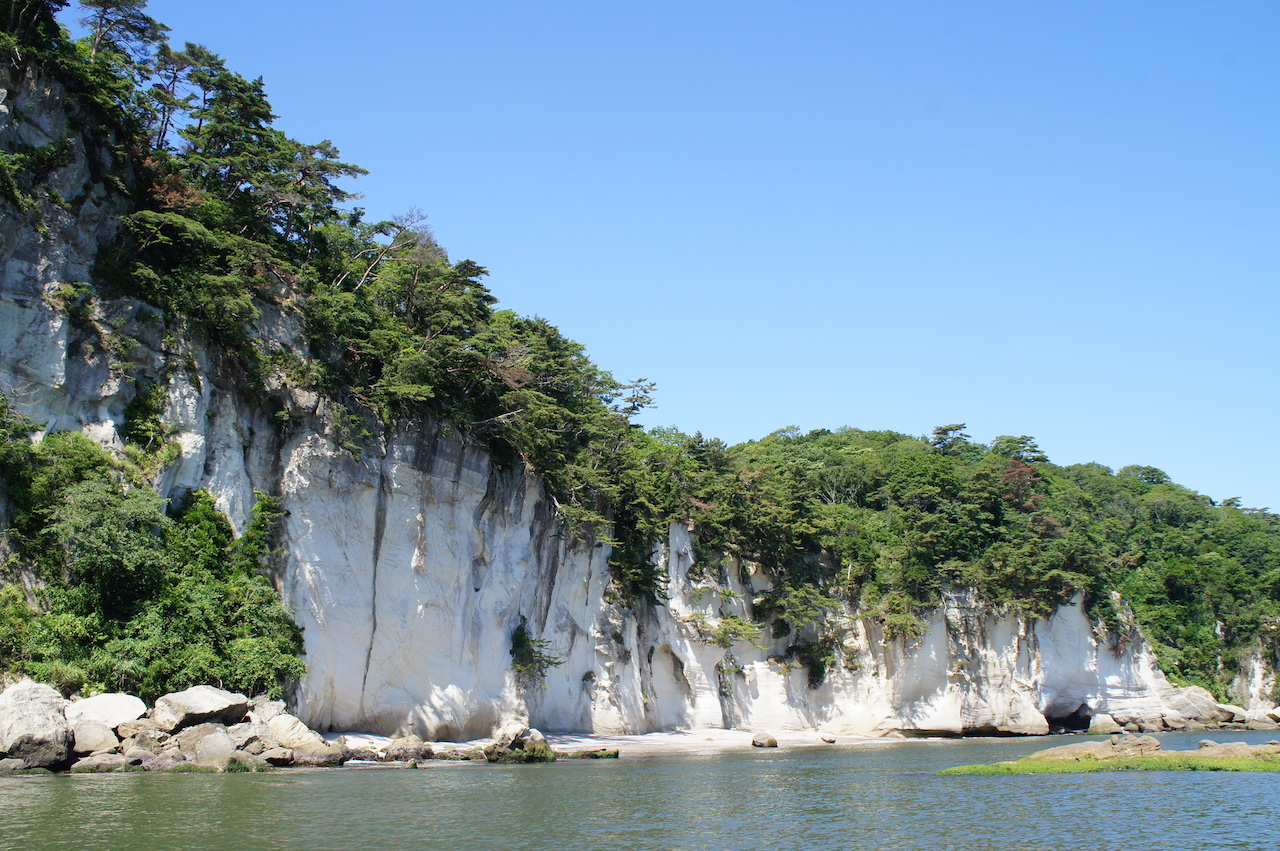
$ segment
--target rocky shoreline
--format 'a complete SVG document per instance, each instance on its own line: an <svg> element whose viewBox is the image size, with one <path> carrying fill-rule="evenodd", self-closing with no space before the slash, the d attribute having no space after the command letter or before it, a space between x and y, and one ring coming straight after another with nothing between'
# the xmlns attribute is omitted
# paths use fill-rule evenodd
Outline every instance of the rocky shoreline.
<svg viewBox="0 0 1280 851"><path fill-rule="evenodd" d="M206 684L159 697L150 709L140 698L127 694L105 694L69 701L49 686L25 680L9 685L0 695L0 774L64 772L85 773L124 771L260 771L294 766L415 767L428 760L503 763L548 762L565 758L617 758L621 750L634 754L714 751L744 747L778 747L774 735L746 730L696 730L631 736L553 735L550 741L540 731L515 725L496 739L460 743L428 742L415 735L393 738L351 734L328 739L288 712L284 701L234 693ZM1215 703L1209 694L1186 689L1188 699L1200 699L1201 717L1210 722L1186 721L1176 727L1117 723L1105 714L1093 716L1089 734L1147 733L1180 729L1275 729L1276 711L1264 722L1244 722L1230 707ZM780 733L787 745L835 743L835 737L812 730L808 733ZM907 738L898 734L880 738L842 737L843 741L873 742Z"/></svg>
<svg viewBox="0 0 1280 851"><path fill-rule="evenodd" d="M599 748L566 752L553 750L539 730L515 729L483 747L439 747L412 735L389 740L383 748L349 746L343 738L331 742L286 711L285 702L261 697L253 699L209 685L198 686L160 697L150 709L138 697L126 694L104 694L68 702L54 688L24 679L0 693L0 774L65 772L84 773L127 771L262 771L293 766L360 766L415 767L424 760L468 760L497 763L551 762L559 758L616 758L619 751Z"/></svg>

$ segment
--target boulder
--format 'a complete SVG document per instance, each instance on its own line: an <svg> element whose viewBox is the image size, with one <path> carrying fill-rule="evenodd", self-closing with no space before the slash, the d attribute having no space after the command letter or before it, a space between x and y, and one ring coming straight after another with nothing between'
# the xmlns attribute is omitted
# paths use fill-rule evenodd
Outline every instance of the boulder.
<svg viewBox="0 0 1280 851"><path fill-rule="evenodd" d="M1088 733L1092 735L1108 735L1117 734L1122 732L1122 727L1116 722L1112 716L1106 713L1098 713L1091 718Z"/></svg>
<svg viewBox="0 0 1280 851"><path fill-rule="evenodd" d="M1168 708L1187 718L1209 724L1215 724L1231 721L1235 712L1230 708L1219 705L1210 692L1202 687L1191 686L1178 689L1176 694L1167 699Z"/></svg>
<svg viewBox="0 0 1280 851"><path fill-rule="evenodd" d="M169 733L210 721L216 721L226 725L236 724L244 719L249 707L249 700L244 695L205 685L192 687L181 692L167 694L156 701L153 718L159 728Z"/></svg>
<svg viewBox="0 0 1280 851"><path fill-rule="evenodd" d="M113 751L121 742L108 726L97 721L82 718L71 723L73 738L73 752L77 755L87 755L100 752Z"/></svg>
<svg viewBox="0 0 1280 851"><path fill-rule="evenodd" d="M221 724L212 722L189 727L174 735L164 743L164 751L178 751L186 760L195 760L201 743L207 737L220 734L230 739L225 727ZM233 742L231 748L235 750Z"/></svg>
<svg viewBox="0 0 1280 851"><path fill-rule="evenodd" d="M265 724L275 717L286 712L286 703L281 700L271 700L262 695L253 699L250 709L250 713L255 721Z"/></svg>
<svg viewBox="0 0 1280 851"><path fill-rule="evenodd" d="M146 706L141 699L128 694L118 693L108 693L94 696L70 703L66 708L65 713L69 724L74 728L80 720L94 721L114 731L122 724L140 719L146 713Z"/></svg>
<svg viewBox="0 0 1280 851"><path fill-rule="evenodd" d="M228 768L238 767L240 770L263 771L270 769L272 765L260 756L239 751L237 751L232 754L231 760L227 763Z"/></svg>
<svg viewBox="0 0 1280 851"><path fill-rule="evenodd" d="M1270 710L1265 713L1268 718L1273 721L1280 723L1280 707L1278 707Z"/></svg>
<svg viewBox="0 0 1280 851"><path fill-rule="evenodd" d="M138 764L142 764L147 762L156 758L156 753L139 747L130 747L123 750L123 755L131 762Z"/></svg>
<svg viewBox="0 0 1280 851"><path fill-rule="evenodd" d="M168 751L149 760L145 760L142 764L145 769L149 771L169 771L181 765L187 764L186 762L177 751Z"/></svg>
<svg viewBox="0 0 1280 851"><path fill-rule="evenodd" d="M231 737L225 729L212 732L199 740L196 747L193 761L198 765L218 767L224 767L238 758L238 754Z"/></svg>
<svg viewBox="0 0 1280 851"><path fill-rule="evenodd" d="M227 731L232 738L238 750L253 754L260 754L269 748L274 746L275 741L268 726L264 723L255 723L247 721L229 727Z"/></svg>
<svg viewBox="0 0 1280 851"><path fill-rule="evenodd" d="M137 720L122 723L115 728L117 734L123 741L145 732L154 732L167 737L168 734L160 730L154 721L148 718L142 718Z"/></svg>
<svg viewBox="0 0 1280 851"><path fill-rule="evenodd" d="M10 758L0 759L0 775L7 774L24 769L27 767L24 761L20 759Z"/></svg>
<svg viewBox="0 0 1280 851"><path fill-rule="evenodd" d="M752 743L752 747L763 748L778 748L778 743L775 737L766 733L757 733L753 736Z"/></svg>
<svg viewBox="0 0 1280 851"><path fill-rule="evenodd" d="M385 752L386 759L395 761L418 760L432 759L434 754L431 745L424 742L416 735L412 735L392 740L386 747Z"/></svg>
<svg viewBox="0 0 1280 851"><path fill-rule="evenodd" d="M320 766L342 764L345 752L344 748L321 741L321 744L302 744L291 749L293 753L295 764Z"/></svg>
<svg viewBox="0 0 1280 851"><path fill-rule="evenodd" d="M134 765L126 756L114 753L101 753L85 757L75 762L70 769L71 773L95 773L119 771Z"/></svg>
<svg viewBox="0 0 1280 851"><path fill-rule="evenodd" d="M556 755L544 736L540 731L526 727L518 730L509 735L505 735L483 749L484 757L488 762L505 763L555 762Z"/></svg>
<svg viewBox="0 0 1280 851"><path fill-rule="evenodd" d="M137 747L157 754L170 739L170 735L153 727L152 729L144 729L124 739L121 743L120 748L122 752L132 747ZM123 732L128 725L122 725L119 732Z"/></svg>
<svg viewBox="0 0 1280 851"><path fill-rule="evenodd" d="M292 765L294 761L294 755L292 750L281 748L269 748L259 755L264 761L273 766L285 766Z"/></svg>
<svg viewBox="0 0 1280 851"><path fill-rule="evenodd" d="M278 747L296 749L329 745L319 734L311 730L296 717L286 713L280 713L267 722L268 731ZM340 751L341 746L331 746Z"/></svg>
<svg viewBox="0 0 1280 851"><path fill-rule="evenodd" d="M1248 721L1248 715L1245 709L1239 706L1227 704L1219 704L1218 707L1221 713L1230 713L1230 717L1223 719L1227 722L1234 723L1244 723Z"/></svg>
<svg viewBox="0 0 1280 851"><path fill-rule="evenodd" d="M830 744L834 744L837 740L835 736L828 734L823 734L820 739L825 743Z"/></svg>
<svg viewBox="0 0 1280 851"><path fill-rule="evenodd" d="M1135 736L1126 734L1113 736L1107 741L1090 741L1054 747L1031 754L1030 759L1095 759L1102 760L1119 757L1148 756L1160 750L1162 744L1156 739L1149 736Z"/></svg>
<svg viewBox="0 0 1280 851"><path fill-rule="evenodd" d="M66 761L71 755L72 735L64 714L66 701L55 689L27 679L11 686L0 695L0 758L22 759L26 768L53 766Z"/></svg>

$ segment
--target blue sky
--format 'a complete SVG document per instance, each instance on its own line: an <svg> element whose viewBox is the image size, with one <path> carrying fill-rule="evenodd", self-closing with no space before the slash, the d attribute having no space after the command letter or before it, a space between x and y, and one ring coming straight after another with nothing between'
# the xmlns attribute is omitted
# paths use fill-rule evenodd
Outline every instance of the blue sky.
<svg viewBox="0 0 1280 851"><path fill-rule="evenodd" d="M1150 464L1209 496L1280 509L1277 316L1280 312L1280 6L1272 2L699 2L330 2L319 0L151 0L149 12L173 28L173 41L201 41L246 77L264 76L282 129L305 142L328 138L372 174L353 185L375 218L422 207L453 259L471 258L492 270L489 284L505 308L546 317L619 378L657 381L657 405L642 421L739 442L785 426L886 428L922 435L941 423L966 422L975 440L1028 433L1056 463Z"/></svg>

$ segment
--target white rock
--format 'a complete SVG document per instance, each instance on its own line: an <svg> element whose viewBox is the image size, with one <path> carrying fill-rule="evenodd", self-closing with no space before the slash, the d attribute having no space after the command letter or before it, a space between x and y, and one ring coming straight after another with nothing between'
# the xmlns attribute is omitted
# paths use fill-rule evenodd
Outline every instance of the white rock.
<svg viewBox="0 0 1280 851"><path fill-rule="evenodd" d="M244 695L230 692L211 686L204 685L190 688L183 691L165 695L157 700L154 708L153 719L160 729L171 732L202 723L216 721L225 724L235 724L243 719L248 710L249 700Z"/></svg>
<svg viewBox="0 0 1280 851"><path fill-rule="evenodd" d="M22 759L27 768L55 766L71 756L71 734L64 715L65 699L49 686L36 683L28 679L10 686L0 694L0 758Z"/></svg>
<svg viewBox="0 0 1280 851"><path fill-rule="evenodd" d="M142 700L132 695L116 693L98 695L72 702L66 708L66 716L69 723L74 726L79 720L93 720L113 730L123 723L139 719L146 713L146 706Z"/></svg>
<svg viewBox="0 0 1280 851"><path fill-rule="evenodd" d="M1098 713L1091 718L1088 733L1092 735L1108 735L1123 733L1123 728L1116 722L1112 716L1106 713Z"/></svg>
<svg viewBox="0 0 1280 851"><path fill-rule="evenodd" d="M108 726L93 720L81 718L70 724L73 735L73 752L78 755L85 755L112 750L120 744L120 740Z"/></svg>
<svg viewBox="0 0 1280 851"><path fill-rule="evenodd" d="M236 756L236 748L234 742L229 734L225 731L216 731L200 739L196 746L194 760L197 764L209 766L225 766Z"/></svg>
<svg viewBox="0 0 1280 851"><path fill-rule="evenodd" d="M319 734L311 730L296 717L286 713L281 713L272 718L267 724L271 735L279 747L296 750L305 748L309 746L321 746L327 744Z"/></svg>

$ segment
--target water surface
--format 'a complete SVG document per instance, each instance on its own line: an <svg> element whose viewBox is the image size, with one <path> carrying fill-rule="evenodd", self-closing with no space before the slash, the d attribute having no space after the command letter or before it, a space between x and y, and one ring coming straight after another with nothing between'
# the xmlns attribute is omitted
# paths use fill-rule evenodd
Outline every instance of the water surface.
<svg viewBox="0 0 1280 851"><path fill-rule="evenodd" d="M420 770L297 770L263 774L197 775L138 774L0 778L0 847L19 849L514 849L533 851L576 849L920 849L1273 849L1280 845L1280 774L1126 772L1113 774L1000 777L935 777L931 773L946 766L1015 758L1069 740L1056 737L1035 739L975 739L750 751L710 755L635 757L614 761L562 761L548 766L493 766L439 762ZM1160 736L1167 748L1192 749L1204 733ZM1217 741L1267 741L1276 733L1213 733Z"/></svg>

